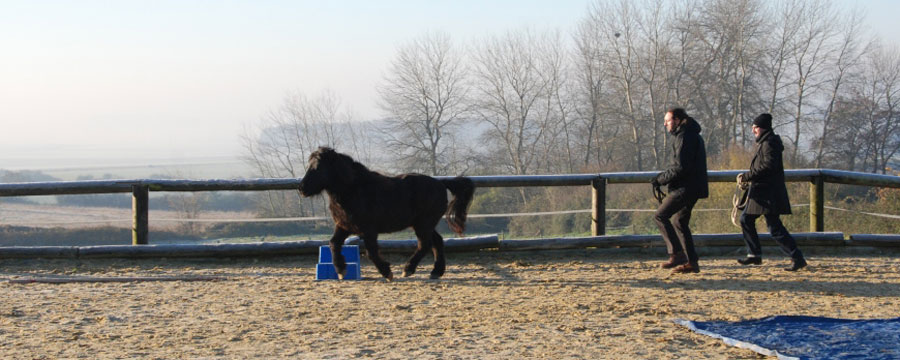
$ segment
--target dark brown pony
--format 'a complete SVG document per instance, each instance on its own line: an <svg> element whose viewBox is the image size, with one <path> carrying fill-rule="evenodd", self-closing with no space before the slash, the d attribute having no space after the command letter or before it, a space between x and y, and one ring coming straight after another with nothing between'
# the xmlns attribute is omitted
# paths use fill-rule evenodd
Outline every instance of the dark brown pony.
<svg viewBox="0 0 900 360"><path fill-rule="evenodd" d="M445 213L451 230L460 235L464 232L468 206L474 194L474 185L470 178L460 177L440 180L420 174L407 174L389 177L371 171L348 156L326 147L322 147L310 155L308 169L299 186L300 193L306 197L319 194L324 190L329 196L331 213L335 223L334 233L329 243L335 268L341 279L345 276L346 264L340 250L346 238L353 233L363 240L368 257L386 279L391 280L393 276L389 263L382 259L379 254L377 239L379 233L389 233L412 227L418 240L418 247L404 268L403 277L414 274L419 262L428 250L434 251L435 263L429 278L436 279L443 275L446 267L444 254L443 237L434 229ZM447 189L455 195L448 204Z"/></svg>

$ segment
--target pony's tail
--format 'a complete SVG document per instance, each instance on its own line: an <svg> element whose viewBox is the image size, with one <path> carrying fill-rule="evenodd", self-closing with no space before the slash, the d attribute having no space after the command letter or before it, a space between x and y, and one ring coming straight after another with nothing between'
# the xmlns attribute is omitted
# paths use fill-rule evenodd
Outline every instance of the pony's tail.
<svg viewBox="0 0 900 360"><path fill-rule="evenodd" d="M441 182L453 193L454 197L450 202L446 214L448 224L451 230L459 235L463 234L465 230L465 223L469 205L473 197L475 186L472 180L466 177L454 177L456 178L441 180Z"/></svg>

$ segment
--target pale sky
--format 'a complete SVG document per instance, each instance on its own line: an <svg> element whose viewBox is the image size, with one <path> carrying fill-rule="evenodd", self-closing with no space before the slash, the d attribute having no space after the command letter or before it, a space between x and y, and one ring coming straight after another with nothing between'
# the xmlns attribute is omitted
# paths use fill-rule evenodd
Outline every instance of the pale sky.
<svg viewBox="0 0 900 360"><path fill-rule="evenodd" d="M288 92L301 92L314 97L326 89L338 94L363 120L380 117L375 89L398 46L428 31L443 31L459 43L527 26L570 31L586 12L591 0L409 0L229 1L217 0L89 1L0 0L0 169L10 167L13 158L56 158L87 157L190 158L240 155L239 137L244 126L258 121L268 111L278 107ZM869 0L858 2L868 13L869 25L888 42L900 42L900 28L894 19L900 12L900 0ZM857 0L837 0L841 6L852 6Z"/></svg>

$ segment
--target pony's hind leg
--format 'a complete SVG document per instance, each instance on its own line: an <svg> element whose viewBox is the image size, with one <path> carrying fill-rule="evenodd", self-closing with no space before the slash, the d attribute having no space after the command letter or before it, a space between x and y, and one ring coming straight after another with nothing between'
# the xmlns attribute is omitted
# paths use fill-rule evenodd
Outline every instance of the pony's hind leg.
<svg viewBox="0 0 900 360"><path fill-rule="evenodd" d="M434 267L430 275L430 279L437 279L441 277L445 272L446 265L444 253L444 244L443 239L437 231L433 231L432 238L433 236L433 245L432 249L434 254L435 260Z"/></svg>
<svg viewBox="0 0 900 360"><path fill-rule="evenodd" d="M414 274L419 263L424 256L432 247L432 229L422 230L418 228L414 228L417 239L417 248L408 261L404 269L403 274L405 278Z"/></svg>
<svg viewBox="0 0 900 360"><path fill-rule="evenodd" d="M332 261L339 279L343 279L346 273L346 261L342 254L341 250L345 240L350 233L340 227L336 227L332 237L329 242L329 246L332 256Z"/></svg>
<svg viewBox="0 0 900 360"><path fill-rule="evenodd" d="M377 233L364 235L362 237L366 250L367 256L375 265L381 275L389 281L393 279L393 275L389 263L380 257L377 239Z"/></svg>

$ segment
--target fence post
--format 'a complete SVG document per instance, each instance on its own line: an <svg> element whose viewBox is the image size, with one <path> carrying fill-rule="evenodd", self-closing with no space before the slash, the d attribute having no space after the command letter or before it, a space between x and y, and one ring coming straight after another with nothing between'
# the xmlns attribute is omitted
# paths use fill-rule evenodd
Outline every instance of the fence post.
<svg viewBox="0 0 900 360"><path fill-rule="evenodd" d="M810 183L810 212L809 217L810 221L809 232L824 232L824 178L821 176L815 176Z"/></svg>
<svg viewBox="0 0 900 360"><path fill-rule="evenodd" d="M142 185L132 185L133 205L133 226L132 230L133 240L132 245L144 245L148 244L149 221L148 211L149 213L149 187Z"/></svg>
<svg viewBox="0 0 900 360"><path fill-rule="evenodd" d="M606 182L606 178L599 177L596 179L592 180L591 184L592 188L592 215L591 230L592 236L596 236L605 235L605 212Z"/></svg>

